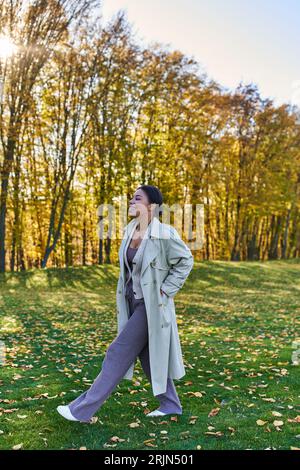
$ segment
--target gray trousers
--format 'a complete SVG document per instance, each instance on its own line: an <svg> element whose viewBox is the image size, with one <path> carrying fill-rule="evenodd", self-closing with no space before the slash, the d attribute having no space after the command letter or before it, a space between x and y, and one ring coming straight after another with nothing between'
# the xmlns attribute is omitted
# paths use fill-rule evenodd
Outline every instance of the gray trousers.
<svg viewBox="0 0 300 470"><path fill-rule="evenodd" d="M133 293L131 285L127 293L129 305L130 316L125 326L109 346L102 364L102 368L99 374L94 381L90 388L79 396L68 405L73 416L82 422L89 422L93 415L110 395L119 383L135 359L139 357L144 372L151 384L151 376L149 359L148 338L148 324L144 299L135 299ZM182 407L172 379L168 377L166 392L156 396L160 403L159 410L165 413L172 414L170 413L182 414Z"/></svg>

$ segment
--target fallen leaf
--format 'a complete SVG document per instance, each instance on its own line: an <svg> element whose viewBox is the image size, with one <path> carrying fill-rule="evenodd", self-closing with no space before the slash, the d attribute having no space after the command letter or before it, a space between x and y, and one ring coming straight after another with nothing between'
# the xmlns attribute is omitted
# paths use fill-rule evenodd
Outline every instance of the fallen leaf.
<svg viewBox="0 0 300 470"><path fill-rule="evenodd" d="M276 411L272 411L272 415L277 417L281 417L282 415L282 414Z"/></svg>
<svg viewBox="0 0 300 470"><path fill-rule="evenodd" d="M291 422L300 423L300 415L296 416L298 417L292 419L288 419L288 422Z"/></svg>
<svg viewBox="0 0 300 470"><path fill-rule="evenodd" d="M23 443L19 443L21 444L18 444L12 447L13 450L19 450L23 448Z"/></svg>
<svg viewBox="0 0 300 470"><path fill-rule="evenodd" d="M157 445L156 445L152 442L156 440L154 439L148 439L150 440L146 440L143 442L146 446L153 447L157 447Z"/></svg>
<svg viewBox="0 0 300 470"><path fill-rule="evenodd" d="M210 417L214 416L218 414L220 410L220 408L215 408L213 409L212 409L208 415L208 417Z"/></svg>
<svg viewBox="0 0 300 470"><path fill-rule="evenodd" d="M190 396L193 396L201 398L203 395L201 392L188 392L186 393Z"/></svg>
<svg viewBox="0 0 300 470"><path fill-rule="evenodd" d="M259 419L259 420L256 421L256 424L259 426L264 426L267 422L268 421L264 421Z"/></svg>
<svg viewBox="0 0 300 470"><path fill-rule="evenodd" d="M123 442L126 440L121 438L118 437L118 436L114 436L109 439L113 442Z"/></svg>
<svg viewBox="0 0 300 470"><path fill-rule="evenodd" d="M128 426L132 428L135 428L140 426L140 424L136 422L132 422L134 423L130 423Z"/></svg>
<svg viewBox="0 0 300 470"><path fill-rule="evenodd" d="M94 416L93 416L90 421L90 424L94 424L98 421L98 417Z"/></svg>

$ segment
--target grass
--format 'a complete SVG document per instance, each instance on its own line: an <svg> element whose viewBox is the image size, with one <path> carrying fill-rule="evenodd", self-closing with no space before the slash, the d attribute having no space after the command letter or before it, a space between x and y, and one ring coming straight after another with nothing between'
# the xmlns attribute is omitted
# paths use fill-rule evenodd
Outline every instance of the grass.
<svg viewBox="0 0 300 470"><path fill-rule="evenodd" d="M89 386L99 372L106 349L117 333L115 310L115 292L119 269L113 266L95 266L59 269L36 270L20 273L5 273L0 276L0 338L6 345L6 360L0 371L0 449L11 449L18 444L23 449L183 449L287 449L300 447L300 366L292 365L293 340L300 337L300 260L259 262L196 262L190 277L175 299L178 324L187 375L175 383L183 408L183 415L149 419L144 413L157 407L158 403L138 361L133 381L122 380L113 393L96 413L97 421L92 424L68 422L56 413L56 405L70 402ZM137 423L137 427L130 427L129 423Z"/></svg>

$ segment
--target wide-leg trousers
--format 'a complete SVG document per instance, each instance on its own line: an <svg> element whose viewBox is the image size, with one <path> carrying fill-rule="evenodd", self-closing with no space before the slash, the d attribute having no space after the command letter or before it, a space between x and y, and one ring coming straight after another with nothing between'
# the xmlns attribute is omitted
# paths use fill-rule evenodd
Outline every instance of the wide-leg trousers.
<svg viewBox="0 0 300 470"><path fill-rule="evenodd" d="M89 422L95 413L112 393L123 377L135 359L139 357L143 370L151 384L151 377L149 357L148 336L148 326L147 317L144 299L135 299L131 285L126 295L129 303L129 318L124 328L111 343L106 352L102 365L102 369L88 390L84 392L74 400L68 404L70 410L74 417L83 422ZM166 392L156 396L160 403L159 410L168 414L182 414L182 407L172 378L168 378Z"/></svg>

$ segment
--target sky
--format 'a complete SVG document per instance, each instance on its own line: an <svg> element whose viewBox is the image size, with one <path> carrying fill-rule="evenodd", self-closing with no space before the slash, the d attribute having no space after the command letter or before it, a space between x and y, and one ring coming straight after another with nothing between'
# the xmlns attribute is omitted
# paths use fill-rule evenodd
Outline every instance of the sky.
<svg viewBox="0 0 300 470"><path fill-rule="evenodd" d="M124 10L137 40L146 45L156 42L166 45L169 50L176 49L197 60L201 70L207 74L208 79L213 79L225 88L232 90L241 82L245 84L253 83L257 85L262 97L273 99L276 106L285 103L300 105L300 0L101 0L101 10L104 24L120 10Z"/></svg>

